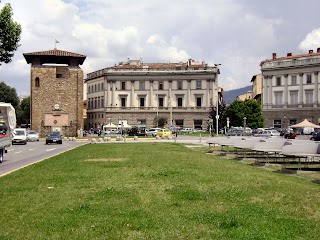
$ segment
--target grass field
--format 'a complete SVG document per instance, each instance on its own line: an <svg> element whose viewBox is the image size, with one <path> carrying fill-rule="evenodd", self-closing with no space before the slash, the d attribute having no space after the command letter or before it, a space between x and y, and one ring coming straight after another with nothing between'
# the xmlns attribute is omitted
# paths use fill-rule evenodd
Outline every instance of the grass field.
<svg viewBox="0 0 320 240"><path fill-rule="evenodd" d="M59 155L0 178L0 210L1 216L0 239L183 239L318 239L320 234L320 196L319 185L303 179L281 174L207 154L200 148L186 148L183 144L163 143L114 143L112 144L89 144Z"/></svg>

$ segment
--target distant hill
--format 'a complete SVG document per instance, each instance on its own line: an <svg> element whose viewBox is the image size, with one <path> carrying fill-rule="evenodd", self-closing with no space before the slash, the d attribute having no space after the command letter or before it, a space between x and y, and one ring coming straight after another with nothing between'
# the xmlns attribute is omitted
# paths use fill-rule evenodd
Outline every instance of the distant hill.
<svg viewBox="0 0 320 240"><path fill-rule="evenodd" d="M252 86L249 86L245 87L237 89L226 91L223 92L223 99L225 103L226 104L230 103L236 100L236 98L240 95L247 93L247 92L252 90Z"/></svg>

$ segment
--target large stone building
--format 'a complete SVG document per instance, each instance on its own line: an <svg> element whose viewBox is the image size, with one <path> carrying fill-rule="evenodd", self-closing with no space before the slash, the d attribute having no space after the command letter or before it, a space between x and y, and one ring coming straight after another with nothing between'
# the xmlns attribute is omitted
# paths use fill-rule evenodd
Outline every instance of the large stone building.
<svg viewBox="0 0 320 240"><path fill-rule="evenodd" d="M79 65L83 64L86 56L80 54L54 49L53 50L25 53L23 54L28 64L31 64L31 70L30 83L31 93L30 97L31 101L30 105L31 119L31 129L39 132L42 137L50 131L59 131L65 136L76 136L78 131L83 127L83 72Z"/></svg>
<svg viewBox="0 0 320 240"><path fill-rule="evenodd" d="M312 49L306 54L293 55L292 53L288 53L286 57L277 57L276 53L273 53L272 59L266 60L260 63L262 75L262 108L265 119L265 127L274 127L279 128L298 123L305 119L307 119L316 124L320 124L320 103L319 89L320 53L320 49L319 47L315 53Z"/></svg>
<svg viewBox="0 0 320 240"><path fill-rule="evenodd" d="M147 127L152 127L157 125L157 118L163 117L168 119L168 126L171 118L173 127L190 127L198 129L203 129L207 128L208 124L210 108L216 105L218 97L218 78L219 70L217 66L209 66L204 62L198 62L190 59L185 63L145 63L140 60L129 60L125 63L120 63L112 67L106 68L87 74L85 81L87 85L87 124L86 129L93 128L100 128L104 125L111 123L117 125L121 122L132 126L139 125Z"/></svg>

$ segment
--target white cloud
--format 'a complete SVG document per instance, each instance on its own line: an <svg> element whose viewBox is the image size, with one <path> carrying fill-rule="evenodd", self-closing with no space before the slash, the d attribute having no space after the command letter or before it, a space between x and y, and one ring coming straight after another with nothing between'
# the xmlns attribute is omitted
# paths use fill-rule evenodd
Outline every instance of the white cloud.
<svg viewBox="0 0 320 240"><path fill-rule="evenodd" d="M320 47L320 28L318 28L307 34L305 38L299 45L299 49L305 51L316 49Z"/></svg>
<svg viewBox="0 0 320 240"><path fill-rule="evenodd" d="M22 53L53 49L56 38L60 43L56 45L60 49L88 55L82 67L86 73L111 66L128 58L133 59L141 58L146 62L167 62L186 61L191 58L211 64L222 63L219 83L227 90L250 85L251 77L260 71L259 63L271 56L271 52L294 52L299 49L305 51L319 47L319 25L317 10L320 6L320 2L316 0L309 0L308 5L298 0L283 1L271 0L267 2L248 0L244 1L234 0L204 0L200 1L186 0L182 1L162 0L142 0L138 1L124 0L28 0L1 0L0 9L7 1L13 5L14 19L22 25L21 46L16 53L12 63L0 67L0 74L13 82L17 88L18 92L28 92L30 67L24 60ZM301 12L308 12L308 17L297 18ZM291 14L282 14L289 11Z"/></svg>

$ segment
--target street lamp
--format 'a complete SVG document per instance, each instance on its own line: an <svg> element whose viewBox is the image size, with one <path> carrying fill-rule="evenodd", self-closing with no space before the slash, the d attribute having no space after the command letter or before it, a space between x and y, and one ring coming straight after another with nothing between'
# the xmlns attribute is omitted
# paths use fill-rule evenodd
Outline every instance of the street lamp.
<svg viewBox="0 0 320 240"><path fill-rule="evenodd" d="M247 118L245 117L244 116L243 121L244 125L243 123L244 127L243 133L245 136L246 130L246 122Z"/></svg>
<svg viewBox="0 0 320 240"><path fill-rule="evenodd" d="M219 132L219 128L218 130L219 126L219 94L218 79L218 74L220 73L218 67L219 66L222 64L215 64L215 68L216 66L218 70L217 72L216 79L217 94L216 105L216 136L218 136Z"/></svg>
<svg viewBox="0 0 320 240"><path fill-rule="evenodd" d="M170 109L170 121L169 119L170 123L169 121L169 127L171 131L172 129L172 107L171 96L170 99L168 102L170 106L169 105Z"/></svg>

